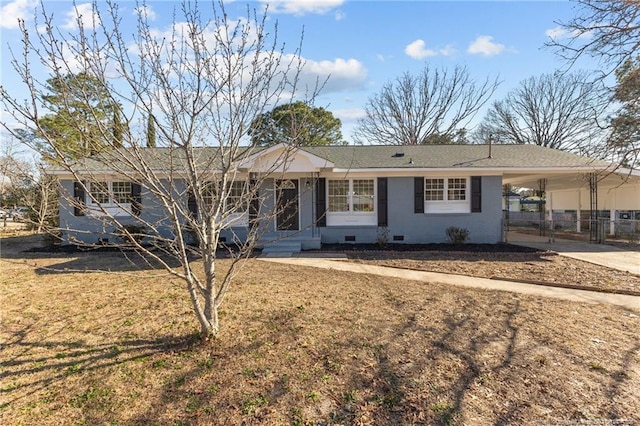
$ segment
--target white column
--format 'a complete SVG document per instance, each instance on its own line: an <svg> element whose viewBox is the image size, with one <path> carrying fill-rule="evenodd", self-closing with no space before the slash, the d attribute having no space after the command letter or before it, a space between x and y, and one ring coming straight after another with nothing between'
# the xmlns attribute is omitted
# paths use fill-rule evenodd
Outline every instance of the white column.
<svg viewBox="0 0 640 426"><path fill-rule="evenodd" d="M609 234L611 235L615 235L615 220L617 212L617 210L610 210L610 225Z"/></svg>
<svg viewBox="0 0 640 426"><path fill-rule="evenodd" d="M547 192L546 200L546 204L548 208L548 212L549 230L549 242L555 242L555 227L553 219L553 203L552 205L553 193L551 192Z"/></svg>
<svg viewBox="0 0 640 426"><path fill-rule="evenodd" d="M577 213L576 232L579 233L581 232L581 192L580 188L577 192L578 196Z"/></svg>

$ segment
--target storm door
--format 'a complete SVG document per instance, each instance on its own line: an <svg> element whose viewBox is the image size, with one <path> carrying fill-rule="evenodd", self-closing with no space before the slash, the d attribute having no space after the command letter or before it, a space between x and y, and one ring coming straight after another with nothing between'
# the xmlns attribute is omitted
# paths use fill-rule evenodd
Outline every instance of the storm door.
<svg viewBox="0 0 640 426"><path fill-rule="evenodd" d="M277 230L299 230L299 212L298 189L298 180L295 180L280 180L276 181L276 197L277 201L276 206L277 210L276 215L276 222Z"/></svg>

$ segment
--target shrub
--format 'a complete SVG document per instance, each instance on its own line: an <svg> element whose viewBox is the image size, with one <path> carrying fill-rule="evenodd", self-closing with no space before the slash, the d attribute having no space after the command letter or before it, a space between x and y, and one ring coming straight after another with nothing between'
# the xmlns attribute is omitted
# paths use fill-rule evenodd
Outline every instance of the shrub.
<svg viewBox="0 0 640 426"><path fill-rule="evenodd" d="M378 231L376 240L376 244L382 247L384 247L388 244L389 240L389 231L388 227L383 226L378 228Z"/></svg>
<svg viewBox="0 0 640 426"><path fill-rule="evenodd" d="M446 229L446 235L449 242L453 244L461 244L465 243L468 239L470 234L468 229L451 226Z"/></svg>

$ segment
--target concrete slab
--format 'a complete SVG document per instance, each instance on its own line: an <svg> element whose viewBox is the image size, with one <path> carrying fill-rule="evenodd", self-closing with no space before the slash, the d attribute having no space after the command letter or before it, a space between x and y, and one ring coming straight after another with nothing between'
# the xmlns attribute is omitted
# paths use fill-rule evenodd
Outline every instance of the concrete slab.
<svg viewBox="0 0 640 426"><path fill-rule="evenodd" d="M508 242L511 244L534 248L540 250L556 252L560 255L635 274L640 276L640 252L625 250L605 244L596 244L577 240L555 239L555 242L549 242L547 237L511 232L508 235Z"/></svg>

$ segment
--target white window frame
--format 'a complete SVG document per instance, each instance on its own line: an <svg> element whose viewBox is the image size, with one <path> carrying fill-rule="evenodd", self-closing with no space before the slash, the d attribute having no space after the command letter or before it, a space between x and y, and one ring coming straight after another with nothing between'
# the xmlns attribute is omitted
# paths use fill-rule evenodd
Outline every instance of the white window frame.
<svg viewBox="0 0 640 426"><path fill-rule="evenodd" d="M89 182L88 185L89 194L85 195L87 209L89 214L95 216L103 216L107 215L116 216L132 216L131 198L131 181L111 179L96 179L95 182ZM114 183L129 183L129 202L118 202L115 200L114 187ZM99 202L95 197L93 186L99 184L106 184L107 200L106 202Z"/></svg>
<svg viewBox="0 0 640 426"><path fill-rule="evenodd" d="M238 227L236 226L247 227L249 224L249 206L250 200L246 198L246 203L243 210L238 210L233 213L227 213L227 202L230 198L235 199L246 197L246 193L239 196L231 196L231 187L240 184L248 193L248 188L249 182L244 179L238 179L236 180L228 181L229 188L227 190L228 197L223 202L223 214L226 214L225 223L226 221L225 227ZM209 195L204 193L205 203L207 198L213 198L213 194ZM212 181L210 182L206 182L205 185L215 185L217 182Z"/></svg>
<svg viewBox="0 0 640 426"><path fill-rule="evenodd" d="M429 176L424 178L424 192L423 196L425 208L424 207L425 214L471 213L470 177L456 176ZM427 200L430 189L427 183L428 180L443 180L443 189L431 189L431 191L441 191L442 195L442 200ZM461 200L454 199L450 199L450 191L460 190L457 188L453 188L455 182L461 180L465 183L464 192L465 198Z"/></svg>
<svg viewBox="0 0 640 426"><path fill-rule="evenodd" d="M377 226L377 179L373 177L356 177L347 179L327 179L326 191L327 209L326 214L327 222L327 226ZM354 192L354 181L371 181L373 185L372 204L372 211L354 211L354 200L357 196ZM348 182L347 202L348 210L339 212L334 211L330 211L330 202L329 189L331 181L343 181Z"/></svg>

